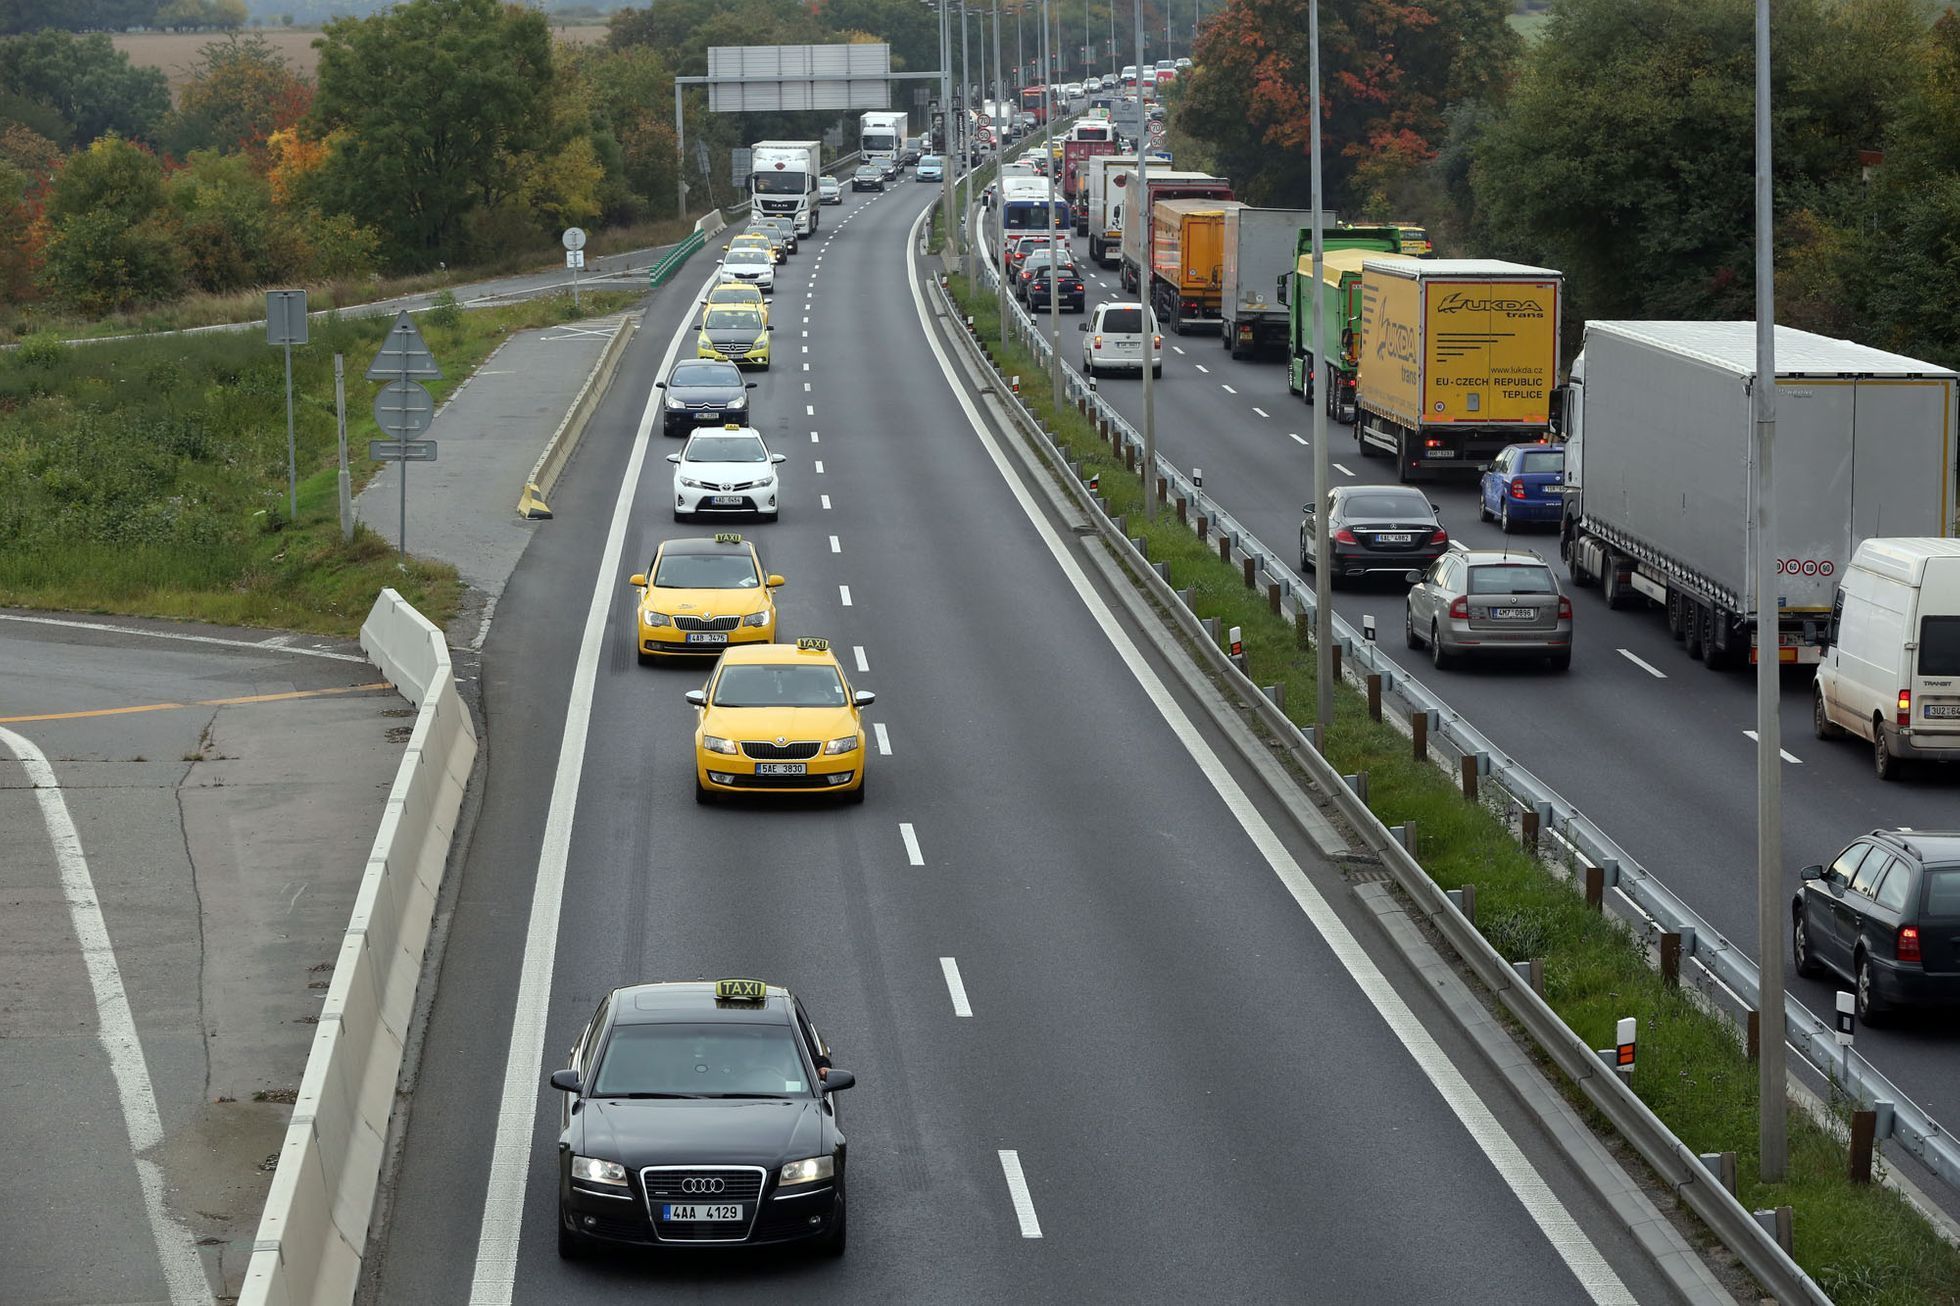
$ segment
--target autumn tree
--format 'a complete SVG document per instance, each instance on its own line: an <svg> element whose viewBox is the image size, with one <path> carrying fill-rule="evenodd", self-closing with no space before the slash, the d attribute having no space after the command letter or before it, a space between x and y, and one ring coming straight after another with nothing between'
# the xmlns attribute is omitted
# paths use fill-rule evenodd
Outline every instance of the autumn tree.
<svg viewBox="0 0 1960 1306"><path fill-rule="evenodd" d="M181 292L185 271L176 231L164 203L164 174L159 160L136 144L110 133L67 161L48 194L45 219L49 233L40 279L51 294L86 312L97 314L168 298Z"/></svg>
<svg viewBox="0 0 1960 1306"><path fill-rule="evenodd" d="M485 0L411 0L368 18L339 18L325 27L311 128L319 134L333 133L331 153L319 172L319 193L328 210L345 213L383 233L390 261L400 266L422 265L466 254L466 218L477 208L492 208L515 194L525 178L524 157L549 146L552 42L542 13Z"/></svg>
<svg viewBox="0 0 1960 1306"><path fill-rule="evenodd" d="M289 62L262 35L233 35L204 45L179 96L179 104L164 133L172 150L181 156L200 149L242 150L262 160L266 140L273 132L293 126L308 110L312 96L311 85L294 72Z"/></svg>
<svg viewBox="0 0 1960 1306"><path fill-rule="evenodd" d="M0 302L19 303L30 295L38 266L40 249L27 198L29 182L26 175L10 163L0 160Z"/></svg>

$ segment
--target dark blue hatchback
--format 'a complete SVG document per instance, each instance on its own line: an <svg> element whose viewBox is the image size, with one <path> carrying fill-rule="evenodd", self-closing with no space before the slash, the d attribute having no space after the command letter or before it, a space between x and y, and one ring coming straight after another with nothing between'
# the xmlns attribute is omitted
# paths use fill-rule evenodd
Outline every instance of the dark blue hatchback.
<svg viewBox="0 0 1960 1306"><path fill-rule="evenodd" d="M1495 519L1506 533L1525 523L1556 524L1561 520L1564 471L1564 446L1560 444L1520 444L1508 446L1484 469L1480 483L1479 517L1486 522Z"/></svg>

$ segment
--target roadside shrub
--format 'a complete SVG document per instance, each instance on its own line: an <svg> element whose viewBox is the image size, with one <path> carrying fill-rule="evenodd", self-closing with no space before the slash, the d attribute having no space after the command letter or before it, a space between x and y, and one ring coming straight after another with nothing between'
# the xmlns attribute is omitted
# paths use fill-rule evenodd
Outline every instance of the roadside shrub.
<svg viewBox="0 0 1960 1306"><path fill-rule="evenodd" d="M449 289L443 289L434 297L433 306L425 316L427 322L445 329L455 328L461 320L461 310L454 294Z"/></svg>
<svg viewBox="0 0 1960 1306"><path fill-rule="evenodd" d="M58 365L67 348L56 333L43 331L28 335L17 348L15 355L21 366L49 372Z"/></svg>

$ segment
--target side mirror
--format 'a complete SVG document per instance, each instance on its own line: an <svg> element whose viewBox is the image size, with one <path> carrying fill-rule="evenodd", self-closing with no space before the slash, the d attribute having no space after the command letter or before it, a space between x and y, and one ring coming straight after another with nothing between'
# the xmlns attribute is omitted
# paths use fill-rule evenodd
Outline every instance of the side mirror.
<svg viewBox="0 0 1960 1306"><path fill-rule="evenodd" d="M775 326L773 324L765 326L765 331L773 332L775 330Z"/></svg>
<svg viewBox="0 0 1960 1306"><path fill-rule="evenodd" d="M1799 874L1802 881L1818 880L1824 877L1824 867L1820 864L1814 864L1803 867Z"/></svg>
<svg viewBox="0 0 1960 1306"><path fill-rule="evenodd" d="M1432 501L1428 504L1433 513L1440 513L1441 509L1439 505Z"/></svg>
<svg viewBox="0 0 1960 1306"><path fill-rule="evenodd" d="M752 390L756 388L758 383L751 381L745 382L745 389Z"/></svg>
<svg viewBox="0 0 1960 1306"><path fill-rule="evenodd" d="M786 582L782 575L772 573L766 577L766 586L769 588L775 588L783 586Z"/></svg>
<svg viewBox="0 0 1960 1306"><path fill-rule="evenodd" d="M562 1068L553 1072L549 1079L550 1086L560 1091L574 1093L580 1092L582 1088L582 1080L578 1071L568 1068Z"/></svg>
<svg viewBox="0 0 1960 1306"><path fill-rule="evenodd" d="M820 1082L825 1092L843 1091L854 1086L856 1081L853 1072L830 1068Z"/></svg>
<svg viewBox="0 0 1960 1306"><path fill-rule="evenodd" d="M1405 581L1412 585L1421 583L1423 577L1421 572L1412 570L1405 573Z"/></svg>
<svg viewBox="0 0 1960 1306"><path fill-rule="evenodd" d="M862 708L872 705L876 700L876 695L873 691L855 691L853 698L854 707Z"/></svg>
<svg viewBox="0 0 1960 1306"><path fill-rule="evenodd" d="M666 455L666 459L669 463L678 464L681 460L681 455L677 453Z"/></svg>
<svg viewBox="0 0 1960 1306"><path fill-rule="evenodd" d="M629 585L638 588L644 588L647 584L647 576L642 573L634 573L629 580Z"/></svg>
<svg viewBox="0 0 1960 1306"><path fill-rule="evenodd" d="M705 707L707 703L706 691L703 689L687 690L683 698L690 704L696 707Z"/></svg>
<svg viewBox="0 0 1960 1306"><path fill-rule="evenodd" d="M660 389L665 389L667 384L665 381L656 381L654 384L655 388Z"/></svg>
<svg viewBox="0 0 1960 1306"><path fill-rule="evenodd" d="M723 247L725 251L729 250L732 246L732 242L728 243L724 243Z"/></svg>
<svg viewBox="0 0 1960 1306"><path fill-rule="evenodd" d="M781 464L787 461L787 456L779 453L771 455L770 460L771 464Z"/></svg>
<svg viewBox="0 0 1960 1306"><path fill-rule="evenodd" d="M1090 324L1086 321L1078 323L1078 332L1087 333L1090 328Z"/></svg>

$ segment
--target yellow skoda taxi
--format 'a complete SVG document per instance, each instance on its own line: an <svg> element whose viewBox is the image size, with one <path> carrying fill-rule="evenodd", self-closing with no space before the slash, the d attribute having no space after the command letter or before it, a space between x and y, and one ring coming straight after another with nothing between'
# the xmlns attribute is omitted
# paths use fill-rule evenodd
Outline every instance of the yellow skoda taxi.
<svg viewBox="0 0 1960 1306"><path fill-rule="evenodd" d="M759 644L728 648L716 665L705 689L689 691L685 697L699 710L695 737L697 801L706 804L728 795L751 793L835 792L852 802L864 801L866 746L860 711L876 699L871 692L853 692L827 640L803 637L794 644Z"/></svg>
<svg viewBox="0 0 1960 1306"><path fill-rule="evenodd" d="M760 313L766 325L768 318L766 302L761 290L752 283L735 282L719 284L713 287L702 301L703 307L726 306L748 306Z"/></svg>
<svg viewBox="0 0 1960 1306"><path fill-rule="evenodd" d="M761 312L746 306L709 305L703 312L697 338L697 358L722 360L765 369L770 363L770 328Z"/></svg>
<svg viewBox="0 0 1960 1306"><path fill-rule="evenodd" d="M785 578L765 572L754 546L737 533L721 533L709 538L671 539L660 544L647 573L633 575L629 583L640 592L636 601L636 650L643 665L665 656L717 655L730 646L771 641L775 636L776 612L773 591Z"/></svg>

